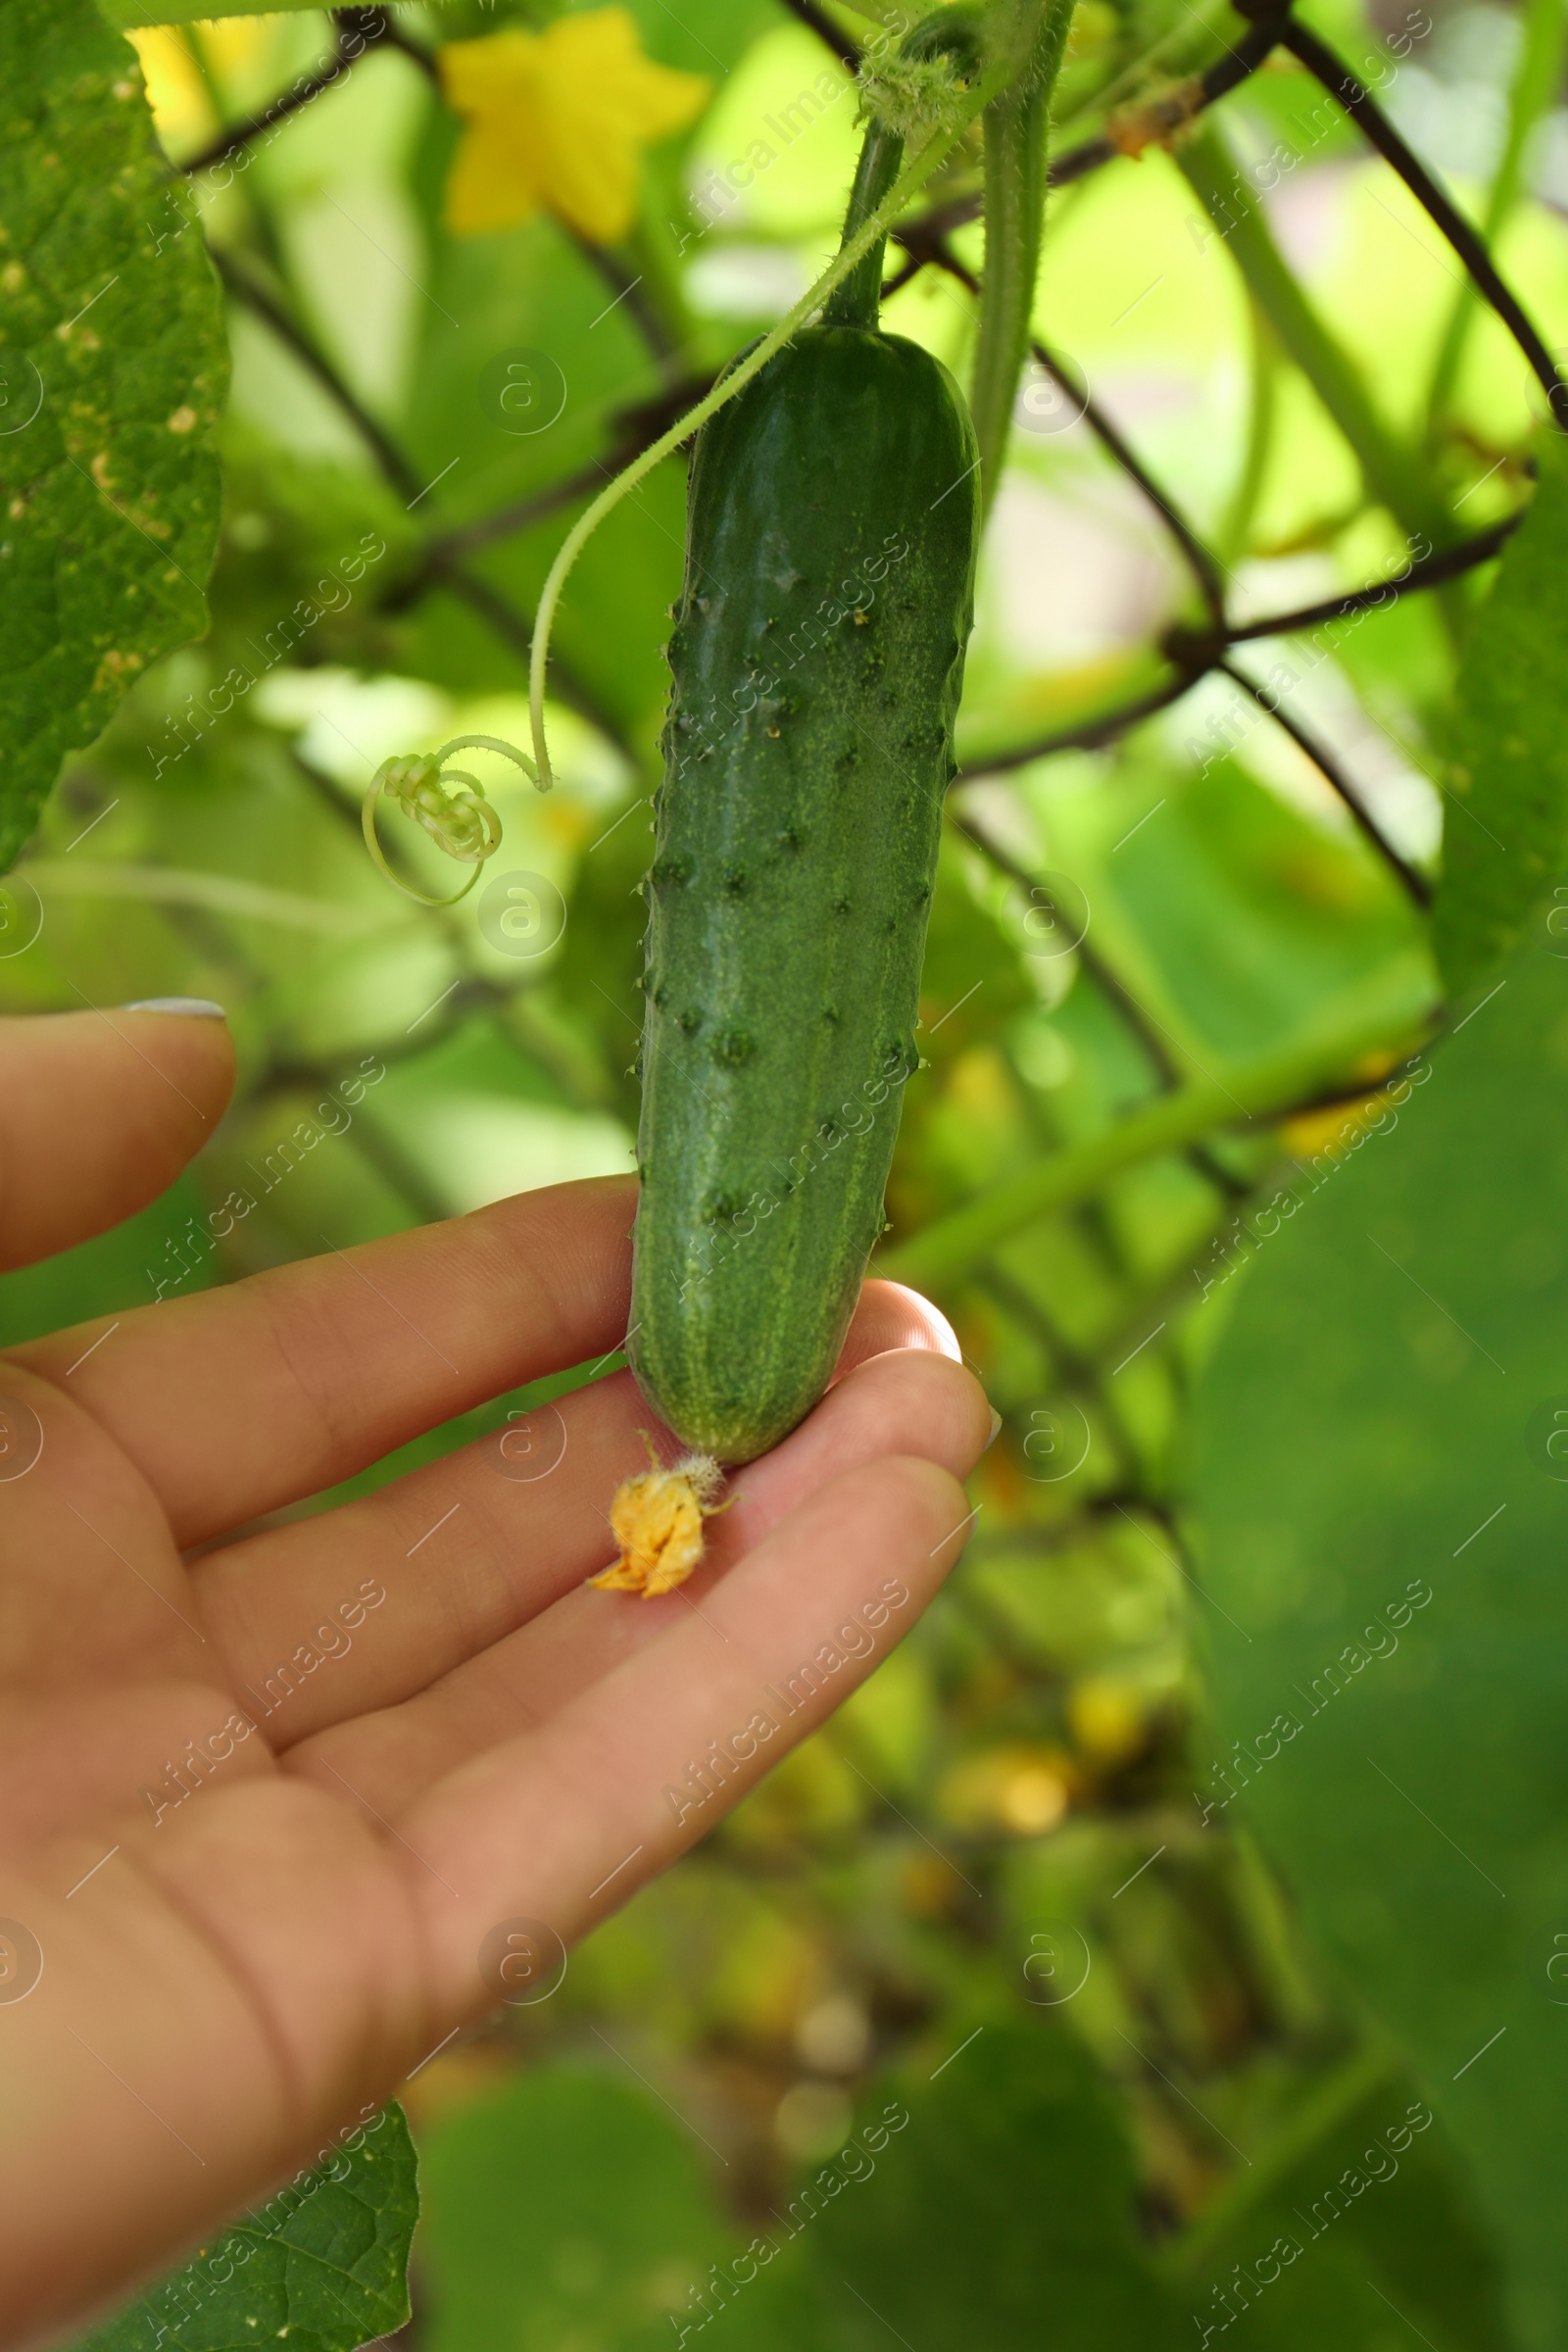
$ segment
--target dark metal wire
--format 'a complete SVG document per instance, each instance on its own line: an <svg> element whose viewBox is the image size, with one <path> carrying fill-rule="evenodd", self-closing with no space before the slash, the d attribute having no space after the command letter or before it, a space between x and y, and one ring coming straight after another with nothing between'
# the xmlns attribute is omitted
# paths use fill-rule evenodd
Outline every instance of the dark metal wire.
<svg viewBox="0 0 1568 2352"><path fill-rule="evenodd" d="M258 314L309 370L354 425L395 488L409 494L410 502L426 488L410 460L363 404L283 306L229 256L212 248L214 262L229 290ZM531 651L532 625L484 578L453 559L438 564L424 585L444 587L477 612L525 663ZM583 681L558 660L554 665L564 700L578 710L635 763L635 753L619 723L612 717Z"/></svg>
<svg viewBox="0 0 1568 2352"><path fill-rule="evenodd" d="M1393 871L1411 900L1423 909L1432 905L1432 886L1398 852L1377 826L1355 789L1327 749L1285 709L1282 701L1223 659L1213 666L1246 693L1291 738L1320 771L1349 811L1365 838Z"/></svg>
<svg viewBox="0 0 1568 2352"><path fill-rule="evenodd" d="M1449 581L1493 559L1521 524L1529 508L1521 508L1474 537L1412 564L1404 573L1348 595L1227 627L1227 642L1232 645L1261 638L1287 634L1382 608L1414 591L1424 590Z"/></svg>
<svg viewBox="0 0 1568 2352"><path fill-rule="evenodd" d="M432 59L395 26L384 7L346 7L332 11L334 49L328 65L251 118L220 132L207 147L178 164L178 171L193 176L215 167L305 107L346 75L356 62L375 46L390 46L411 57L432 78L437 70Z"/></svg>
<svg viewBox="0 0 1568 2352"><path fill-rule="evenodd" d="M210 244L209 251L218 273L233 295L260 316L326 390L376 458L388 479L409 499L416 495L422 486L411 463L376 418L370 414L274 295L230 255Z"/></svg>
<svg viewBox="0 0 1568 2352"><path fill-rule="evenodd" d="M1124 731L1171 705L1219 663L1223 654L1235 644L1283 635L1387 606L1407 595L1446 582L1494 559L1522 521L1527 509L1507 516L1475 537L1413 564L1405 574L1348 595L1208 633L1168 631L1165 648L1176 666L1172 678L1120 708L1048 737L1042 737L976 761L956 782L1006 770L1064 750L1102 748Z"/></svg>
<svg viewBox="0 0 1568 2352"><path fill-rule="evenodd" d="M1477 288L1509 330L1543 385L1556 422L1568 429L1568 389L1533 321L1499 273L1483 240L1399 134L1364 84L1314 32L1288 15L1275 23L1274 34L1339 102L1416 198L1463 263Z"/></svg>
<svg viewBox="0 0 1568 2352"><path fill-rule="evenodd" d="M1102 749L1134 725L1167 708L1182 698L1213 664L1205 661L1200 668L1180 668L1172 677L1126 705L1059 731L975 760L955 778L955 783L971 782L983 776L1002 773L1068 749Z"/></svg>
<svg viewBox="0 0 1568 2352"><path fill-rule="evenodd" d="M1232 91L1260 67L1280 39L1281 14L1275 12L1252 25L1243 37L1188 84L1179 84L1164 97L1172 130L1189 124L1209 106ZM1072 182L1123 155L1138 152L1128 142L1125 128L1121 139L1103 134L1080 143L1048 164L1048 185L1054 189ZM1159 126L1162 103L1157 98L1127 114L1141 113L1155 129L1161 144L1171 133Z"/></svg>
<svg viewBox="0 0 1568 2352"><path fill-rule="evenodd" d="M861 62L862 52L853 39L832 23L825 11L814 4L814 0L782 0L783 6L820 38L852 75L858 73Z"/></svg>
<svg viewBox="0 0 1568 2352"><path fill-rule="evenodd" d="M1085 936L1075 951L1081 965L1136 1037L1163 1087L1176 1085L1180 1075L1162 1033L1150 1020L1141 1005ZM949 803L945 812L949 823L963 838L972 844L994 868L1027 892L1040 894L1041 900L1054 912L1062 912L1047 883L1019 863L975 821Z"/></svg>

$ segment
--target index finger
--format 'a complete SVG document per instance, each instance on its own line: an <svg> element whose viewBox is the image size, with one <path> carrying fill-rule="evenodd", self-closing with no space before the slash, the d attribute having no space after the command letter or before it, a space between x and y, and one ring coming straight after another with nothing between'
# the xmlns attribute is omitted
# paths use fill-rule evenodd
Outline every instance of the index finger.
<svg viewBox="0 0 1568 2352"><path fill-rule="evenodd" d="M634 1178L592 1179L517 1196L461 1218L266 1273L229 1287L137 1311L63 1333L11 1352L85 1405L151 1483L182 1549L340 1482L429 1428L523 1383L618 1349L627 1324Z"/></svg>

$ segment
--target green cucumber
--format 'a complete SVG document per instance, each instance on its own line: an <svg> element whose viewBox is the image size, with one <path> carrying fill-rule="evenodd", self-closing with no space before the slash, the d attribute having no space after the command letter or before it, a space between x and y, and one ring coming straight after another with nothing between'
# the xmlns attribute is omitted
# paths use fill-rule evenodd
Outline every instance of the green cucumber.
<svg viewBox="0 0 1568 2352"><path fill-rule="evenodd" d="M690 480L684 587L668 651L672 674L648 898L637 1222L628 1351L644 1396L682 1442L732 1464L751 1460L797 1425L827 1386L877 1236L905 1084L915 1069L919 977L972 604L979 514L978 451L964 399L946 368L917 345L877 328L880 245L831 298L821 324L802 330L697 436ZM903 142L874 124L866 139L845 236L852 234L894 181Z"/></svg>

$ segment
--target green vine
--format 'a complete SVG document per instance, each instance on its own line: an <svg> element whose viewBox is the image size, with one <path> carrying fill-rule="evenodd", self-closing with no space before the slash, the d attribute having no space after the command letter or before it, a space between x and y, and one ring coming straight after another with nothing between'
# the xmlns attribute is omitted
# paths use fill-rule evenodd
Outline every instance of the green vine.
<svg viewBox="0 0 1568 2352"><path fill-rule="evenodd" d="M1061 63L1075 0L1013 0L1007 47L1018 63L1014 76L985 110L985 278L970 402L981 457L982 511L987 513L998 489L1018 383L1028 355L1046 204L1048 126L1052 94Z"/></svg>

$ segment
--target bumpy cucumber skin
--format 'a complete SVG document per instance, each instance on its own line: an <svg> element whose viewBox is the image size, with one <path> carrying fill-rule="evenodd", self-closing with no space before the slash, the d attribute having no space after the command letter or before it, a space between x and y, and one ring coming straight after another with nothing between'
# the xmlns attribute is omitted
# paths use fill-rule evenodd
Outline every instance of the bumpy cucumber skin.
<svg viewBox="0 0 1568 2352"><path fill-rule="evenodd" d="M823 1394L878 1233L906 1079L915 1070L919 978L972 605L979 506L976 442L962 394L942 365L910 341L855 325L804 329L700 434L691 470L685 582L669 651L672 674L649 896L634 1280L628 1349L643 1394L682 1442L737 1465L787 1435Z"/></svg>

